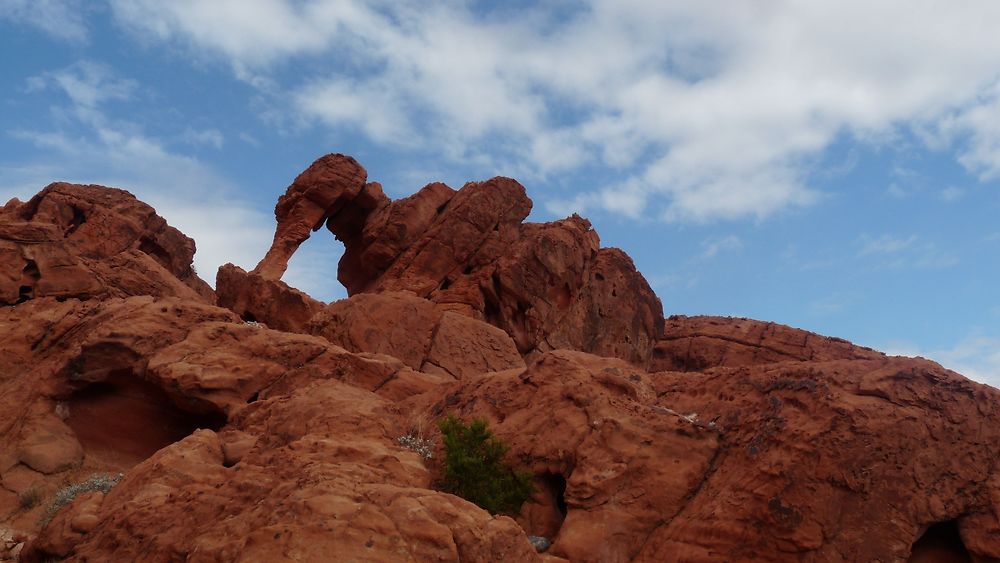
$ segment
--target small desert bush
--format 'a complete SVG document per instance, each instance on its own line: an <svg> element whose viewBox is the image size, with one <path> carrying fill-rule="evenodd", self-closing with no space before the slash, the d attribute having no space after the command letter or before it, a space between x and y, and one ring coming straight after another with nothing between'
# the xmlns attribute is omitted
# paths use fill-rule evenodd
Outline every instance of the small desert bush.
<svg viewBox="0 0 1000 563"><path fill-rule="evenodd" d="M72 503L76 496L82 493L99 491L104 493L108 492L122 480L124 474L93 474L84 481L69 485L59 490L42 515L39 524L43 526L47 525L58 512L62 508Z"/></svg>
<svg viewBox="0 0 1000 563"><path fill-rule="evenodd" d="M416 453L424 460L431 460L434 456L434 443L432 439L425 437L417 431L411 431L405 435L398 437L396 440L399 445Z"/></svg>
<svg viewBox="0 0 1000 563"><path fill-rule="evenodd" d="M440 486L442 490L456 495L476 504L494 514L501 513L515 514L532 493L530 473L518 472L503 461L510 447L493 435L485 420L476 419L466 423L451 414L439 422L445 454Z"/></svg>

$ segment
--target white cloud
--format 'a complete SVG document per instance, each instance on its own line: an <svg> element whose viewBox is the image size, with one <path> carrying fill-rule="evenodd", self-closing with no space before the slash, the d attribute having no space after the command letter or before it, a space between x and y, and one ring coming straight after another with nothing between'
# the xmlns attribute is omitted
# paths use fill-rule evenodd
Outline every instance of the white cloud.
<svg viewBox="0 0 1000 563"><path fill-rule="evenodd" d="M946 6L905 1L816 3L788 0L727 2L725 8L695 0L672 2L597 0L504 12L477 13L465 2L429 5L413 1L308 0L200 1L112 0L115 15L122 24L156 40L173 41L223 57L247 81L292 104L284 110L336 129L348 126L376 142L403 150L423 150L457 161L471 160L501 169L525 170L529 176L576 170L593 162L624 171L621 179L553 206L578 210L612 204L611 210L630 215L653 212L673 221L765 216L784 208L813 204L819 197L808 181L817 157L841 134L872 143L890 143L908 129L920 133L928 144L959 147L961 163L985 180L1000 175L1000 100L996 78L1000 72L1000 2L968 2ZM302 65L301 82L286 85L271 79L275 69L288 62Z"/></svg>
<svg viewBox="0 0 1000 563"><path fill-rule="evenodd" d="M981 334L973 334L963 339L950 348L924 350L914 344L906 342L891 342L886 348L887 355L918 356L928 358L939 363L943 366L958 372L974 380L1000 388L1000 338Z"/></svg>
<svg viewBox="0 0 1000 563"><path fill-rule="evenodd" d="M88 32L84 19L82 6L80 0L0 0L0 19L6 19L17 24L29 25L57 39L75 42L82 42L87 40Z"/></svg>
<svg viewBox="0 0 1000 563"><path fill-rule="evenodd" d="M743 244L740 238L734 235L717 238L713 238L702 241L701 245L703 249L702 254L703 259L713 258L721 252L726 252L737 251L743 248Z"/></svg>
<svg viewBox="0 0 1000 563"><path fill-rule="evenodd" d="M246 269L253 268L271 243L275 223L272 215L261 211L240 198L238 187L198 159L168 150L160 140L143 133L139 124L114 118L104 105L129 99L136 84L95 63L77 63L67 68L37 76L29 82L34 89L57 89L70 100L65 113L74 117L74 133L59 129L21 130L10 133L44 150L46 164L0 166L0 200L29 197L53 180L99 184L126 189L153 207L172 225L197 241L195 265L202 277L214 285L216 268L225 263L232 262ZM316 267L291 269L284 278L286 282L307 292L325 295L331 292L327 284L337 285L335 263L317 258ZM221 133L212 129L197 132L189 129L182 134L210 144L222 143ZM330 245L336 247L330 235Z"/></svg>

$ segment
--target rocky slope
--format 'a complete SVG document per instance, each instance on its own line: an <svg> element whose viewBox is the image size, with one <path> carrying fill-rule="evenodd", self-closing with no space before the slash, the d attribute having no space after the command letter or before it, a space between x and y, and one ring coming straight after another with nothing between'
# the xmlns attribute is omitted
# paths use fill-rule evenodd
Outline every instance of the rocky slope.
<svg viewBox="0 0 1000 563"><path fill-rule="evenodd" d="M1000 393L922 359L893 358L849 343L770 323L713 317L664 317L660 302L623 251L604 248L586 220L575 216L547 224L523 223L532 204L516 181L500 177L455 189L432 183L408 198L391 201L353 158L328 154L297 177L277 204L275 243L251 273L229 264L218 271L215 293L190 268L195 244L124 190L54 183L26 204L14 200L0 210L0 532L0 559L189 561L995 561L1000 554ZM435 490L441 450L434 422L448 414L484 418L511 447L508 460L533 475L534 494L517 515L492 515L463 499ZM280 280L296 247L325 225L346 247L338 275L351 297L326 305ZM551 548L537 554L528 535L551 539ZM435 444L432 456L402 437Z"/></svg>

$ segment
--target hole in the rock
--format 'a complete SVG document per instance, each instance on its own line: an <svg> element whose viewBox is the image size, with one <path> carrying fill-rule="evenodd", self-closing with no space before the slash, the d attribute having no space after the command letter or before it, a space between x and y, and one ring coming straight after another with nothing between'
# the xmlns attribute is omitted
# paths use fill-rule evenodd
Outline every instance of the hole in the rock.
<svg viewBox="0 0 1000 563"><path fill-rule="evenodd" d="M972 559L961 539L956 520L933 524L913 545L908 563L971 563Z"/></svg>
<svg viewBox="0 0 1000 563"><path fill-rule="evenodd" d="M130 370L114 370L105 381L91 384L75 392L68 400L69 412L67 423L75 433L88 457L104 465L127 469L139 463L160 449L184 438L199 428L218 430L226 423L225 416L220 413L196 414L180 410L160 388L135 376Z"/></svg>
<svg viewBox="0 0 1000 563"><path fill-rule="evenodd" d="M171 264L171 258L169 253L160 245L151 239L143 237L140 242L139 250L153 258L164 267L169 269Z"/></svg>
<svg viewBox="0 0 1000 563"><path fill-rule="evenodd" d="M246 400L247 404L253 403L259 400L259 391L254 393Z"/></svg>
<svg viewBox="0 0 1000 563"><path fill-rule="evenodd" d="M289 260L287 269L282 278L284 282L314 298L324 302L331 302L347 297L347 289L340 281L340 268L346 268L354 277L358 276L358 268L365 266L357 261L351 262L345 252L345 244L327 235L327 231L320 231L301 243Z"/></svg>
<svg viewBox="0 0 1000 563"><path fill-rule="evenodd" d="M68 236L77 230L82 224L86 222L86 216L82 210L74 206L71 207L73 215L65 234Z"/></svg>
<svg viewBox="0 0 1000 563"><path fill-rule="evenodd" d="M467 275L471 274L473 270L473 265L469 265L465 267L463 271L463 275Z"/></svg>
<svg viewBox="0 0 1000 563"><path fill-rule="evenodd" d="M19 286L19 293L17 303L22 303L34 297L34 291L33 287L29 286Z"/></svg>
<svg viewBox="0 0 1000 563"><path fill-rule="evenodd" d="M244 312L241 316L242 320L246 322L257 322L256 318L253 314L248 311Z"/></svg>
<svg viewBox="0 0 1000 563"><path fill-rule="evenodd" d="M28 259L22 270L20 281L18 301L16 302L21 303L29 299L34 298L35 294L34 287L41 277L36 261Z"/></svg>
<svg viewBox="0 0 1000 563"><path fill-rule="evenodd" d="M542 476L542 480L544 485L551 495L554 501L554 505L564 519L568 511L565 499L566 479L560 474L549 473Z"/></svg>
<svg viewBox="0 0 1000 563"><path fill-rule="evenodd" d="M520 515L524 521L530 534L553 539L558 535L567 515L567 507L565 499L566 479L561 474L545 472L536 475L533 481L534 485L534 491L531 501L523 506Z"/></svg>
<svg viewBox="0 0 1000 563"><path fill-rule="evenodd" d="M440 286L440 290L444 291L451 287L451 282L452 281L447 278L445 278L442 282Z"/></svg>

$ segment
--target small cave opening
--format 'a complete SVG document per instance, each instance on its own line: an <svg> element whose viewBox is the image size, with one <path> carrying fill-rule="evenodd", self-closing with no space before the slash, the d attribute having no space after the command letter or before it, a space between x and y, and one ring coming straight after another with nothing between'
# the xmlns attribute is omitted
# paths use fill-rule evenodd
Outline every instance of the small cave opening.
<svg viewBox="0 0 1000 563"><path fill-rule="evenodd" d="M545 472L536 475L533 481L534 491L532 497L522 508L519 521L522 521L530 535L536 535L553 540L558 534L568 513L568 508L565 499L566 479L562 474Z"/></svg>
<svg viewBox="0 0 1000 563"><path fill-rule="evenodd" d="M542 476L542 481L554 501L554 504L560 514L564 519L568 512L567 505L565 499L565 494L567 483L565 478L561 474L553 473L549 473Z"/></svg>
<svg viewBox="0 0 1000 563"><path fill-rule="evenodd" d="M65 236L68 236L72 234L82 225L86 222L87 218L85 213L79 208L75 206L71 206L72 216L65 232Z"/></svg>
<svg viewBox="0 0 1000 563"><path fill-rule="evenodd" d="M20 281L18 297L17 303L21 303L35 297L35 286L41 277L39 269L35 260L27 259L25 265L22 270Z"/></svg>
<svg viewBox="0 0 1000 563"><path fill-rule="evenodd" d="M110 371L106 379L88 384L74 392L67 400L68 414L66 422L75 433L88 457L101 464L126 470L143 461L159 450L186 437L198 429L220 430L226 424L226 417L221 413L202 414L185 411L178 407L162 389L136 376L130 368Z"/></svg>
<svg viewBox="0 0 1000 563"><path fill-rule="evenodd" d="M159 244L155 241L147 237L143 237L140 241L139 250L153 258L155 260L166 269L170 270L172 261L169 253Z"/></svg>
<svg viewBox="0 0 1000 563"><path fill-rule="evenodd" d="M908 563L969 563L973 561L960 536L957 521L952 520L931 525L912 546L910 557L907 559Z"/></svg>

